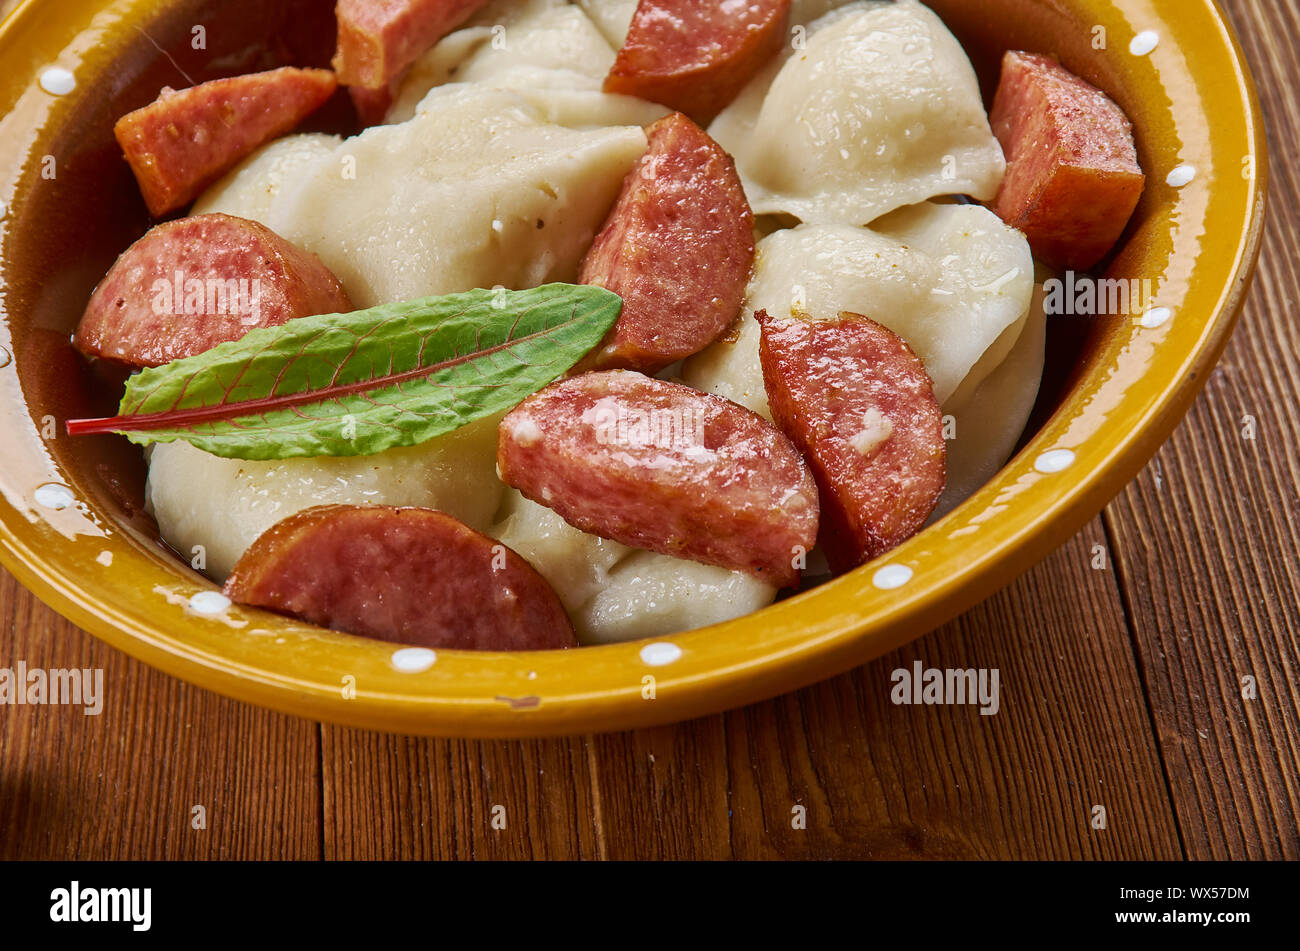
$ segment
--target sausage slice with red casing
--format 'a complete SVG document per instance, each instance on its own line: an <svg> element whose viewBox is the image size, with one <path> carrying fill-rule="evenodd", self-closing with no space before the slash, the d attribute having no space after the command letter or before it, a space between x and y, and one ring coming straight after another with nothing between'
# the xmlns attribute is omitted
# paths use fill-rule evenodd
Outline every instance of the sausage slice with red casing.
<svg viewBox="0 0 1300 951"><path fill-rule="evenodd" d="M1004 56L1001 79L990 118L991 127L1001 143L1007 159L1007 174L993 207L1002 220L1025 233L1036 257L1055 269L1089 270L1096 265L1119 240L1144 190L1145 177L1138 163L1131 123L1121 108L1110 98L1047 56L1011 51Z"/></svg>
<svg viewBox="0 0 1300 951"><path fill-rule="evenodd" d="M923 364L901 337L866 317L845 313L835 320L777 319L760 310L755 316L761 326L760 357L766 390L774 421L805 455L816 479L822 507L820 539L833 572L842 573L888 551L918 531L933 510L946 482L946 453L941 412Z"/></svg>
<svg viewBox="0 0 1300 951"><path fill-rule="evenodd" d="M654 373L707 347L733 323L741 307L754 260L753 214L730 156L696 124L678 112L647 127L648 148L625 181L619 199L580 267L579 283L600 285L622 296L624 303L620 318L600 346L581 363L578 370L624 368Z"/></svg>
<svg viewBox="0 0 1300 951"><path fill-rule="evenodd" d="M444 513L430 509L377 506L328 505L311 508L284 519L259 537L238 561L223 590L235 602L268 609L335 630L403 644L444 649L515 651L568 648L577 644L572 625L557 595L540 575L515 552Z"/></svg>
<svg viewBox="0 0 1300 951"><path fill-rule="evenodd" d="M178 219L154 227L120 256L94 291L72 341L84 354L140 367L157 366L211 349L221 343L238 339L253 328L279 325L298 317L352 311L351 301L333 273L313 254L295 246L258 222L217 213Z"/></svg>
<svg viewBox="0 0 1300 951"><path fill-rule="evenodd" d="M571 377L553 384L522 402L499 425L498 468L501 478L531 500L551 508L576 528L639 548L747 572L776 586L790 586L799 580L795 565L815 543L818 517L817 491L807 466L790 441L766 420L728 400L629 371L604 371Z"/></svg>
<svg viewBox="0 0 1300 951"><path fill-rule="evenodd" d="M702 2L698 0L639 0L628 34L604 85L604 91L638 96L682 112L706 126L739 92L760 69L772 61L783 44L792 0L742 0L724 3Z"/></svg>
<svg viewBox="0 0 1300 951"><path fill-rule="evenodd" d="M485 5L488 0L339 0L336 7L338 27L336 52L332 64L341 83L379 91L431 47Z"/></svg>
<svg viewBox="0 0 1300 951"><path fill-rule="evenodd" d="M202 190L261 145L293 128L328 100L338 86L334 74L327 70L286 68L210 81L182 90L165 89L156 101L119 118L113 131L134 173L150 213L156 218L190 204Z"/></svg>
<svg viewBox="0 0 1300 951"><path fill-rule="evenodd" d="M384 118L394 102L394 87L400 80L395 80L377 90L373 90L358 86L350 86L347 90L360 124L364 128L382 124Z"/></svg>

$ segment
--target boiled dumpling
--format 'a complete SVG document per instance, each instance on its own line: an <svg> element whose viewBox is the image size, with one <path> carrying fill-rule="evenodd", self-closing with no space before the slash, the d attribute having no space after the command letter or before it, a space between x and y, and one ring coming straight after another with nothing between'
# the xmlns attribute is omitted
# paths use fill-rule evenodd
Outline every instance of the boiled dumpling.
<svg viewBox="0 0 1300 951"><path fill-rule="evenodd" d="M495 476L496 428L501 415L495 415L414 447L400 448L373 455L257 461L219 458L180 440L152 447L146 496L163 538L188 561L195 557L194 546L202 546L203 569L214 581L222 582L246 549L270 526L298 511L321 504L376 504L421 506L443 510L479 530L488 529L505 489Z"/></svg>
<svg viewBox="0 0 1300 951"><path fill-rule="evenodd" d="M998 191L1005 169L1003 154L989 126L975 74L961 46L935 14L916 0L864 1L834 10L808 27L806 39L753 80L711 126L709 131L734 157L756 214L785 213L807 222L864 225L893 210L940 195L967 194L991 200Z"/></svg>
<svg viewBox="0 0 1300 951"><path fill-rule="evenodd" d="M860 0L793 0L789 20L790 26L792 30L800 26L807 27L822 17L831 12L852 4L857 5Z"/></svg>
<svg viewBox="0 0 1300 951"><path fill-rule="evenodd" d="M553 587L568 611L575 612L609 584L609 571L633 550L622 544L587 533L571 525L553 510L527 499L515 489L508 489L498 519L489 533L527 560Z"/></svg>
<svg viewBox="0 0 1300 951"><path fill-rule="evenodd" d="M769 414L758 356L759 329L751 314L762 308L774 315L805 313L814 318L831 318L844 311L866 315L896 332L917 352L934 382L937 399L944 404L964 384L973 387L1005 357L1016 337L1003 334L1027 314L1034 284L1033 260L1025 238L981 206L927 203L892 214L871 229L836 225L805 225L775 232L759 242L756 264L740 322L731 334L685 362L683 378L691 386L729 398L763 415ZM992 360L980 359L993 347Z"/></svg>
<svg viewBox="0 0 1300 951"><path fill-rule="evenodd" d="M730 620L757 611L774 601L776 588L747 574L646 551L636 551L617 563L609 574L609 583L572 616L580 641L585 644L608 643L664 636Z"/></svg>
<svg viewBox="0 0 1300 951"><path fill-rule="evenodd" d="M582 643L606 643L672 634L741 616L771 603L777 589L744 573L636 549L578 530L550 509L526 499L516 490L508 489L497 522L489 533L526 559L550 583L570 613Z"/></svg>
<svg viewBox="0 0 1300 951"><path fill-rule="evenodd" d="M606 40L613 49L618 50L623 46L638 4L638 0L578 0L579 4L601 32Z"/></svg>
<svg viewBox="0 0 1300 951"><path fill-rule="evenodd" d="M639 126L578 131L547 123L535 108L517 94L468 84L455 84L434 89L411 121L366 130L308 168L295 188L282 190L273 203L268 224L283 237L316 254L337 275L357 307L486 287L529 288L548 282L574 280L580 262L620 190L625 175L646 148L646 136Z"/></svg>
<svg viewBox="0 0 1300 951"><path fill-rule="evenodd" d="M512 90L534 105L546 121L574 128L647 124L668 113L665 108L630 96L603 93L603 80L614 62L615 52L581 8L552 0L531 0L497 12L487 8L470 22L485 24L457 31L438 44L406 78L385 120L390 123L407 120L418 110L418 100L437 86L452 81Z"/></svg>
<svg viewBox="0 0 1300 951"><path fill-rule="evenodd" d="M541 0L529 0L519 6L514 15L492 28L492 40L475 51L457 70L456 82L493 82L514 70L522 67L563 74L552 79L552 84L567 83L570 87L599 89L615 58L614 50L580 7Z"/></svg>
<svg viewBox="0 0 1300 951"><path fill-rule="evenodd" d="M491 41L492 31L487 27L471 27L456 31L443 39L417 60L402 77L384 119L385 124L396 124L413 118L419 103L433 88L451 82L456 69L481 47Z"/></svg>
<svg viewBox="0 0 1300 951"><path fill-rule="evenodd" d="M965 399L945 407L953 438L948 441L947 483L930 521L938 520L992 479L1009 459L1024 430L1038 395L1044 365L1046 325L1041 286L1035 289L1033 303L1017 339L1009 354Z"/></svg>
<svg viewBox="0 0 1300 951"><path fill-rule="evenodd" d="M700 352L686 359L681 370L681 380L691 387L726 398L745 407L769 420L771 416L759 356L760 329L753 317L755 310L747 300L740 318L722 337ZM750 282L749 294L753 293L766 268L764 250L768 242L788 231L779 231L759 242L754 278Z"/></svg>
<svg viewBox="0 0 1300 951"><path fill-rule="evenodd" d="M294 183L307 167L334 151L342 140L337 136L315 133L286 136L272 141L251 154L202 194L193 207L191 215L222 213L266 223L273 200L287 183Z"/></svg>
<svg viewBox="0 0 1300 951"><path fill-rule="evenodd" d="M930 285L930 297L937 310L933 315L915 314L899 318L896 326L888 314L877 319L914 343L936 382L936 397L944 404L961 393L961 389L976 386L1011 350L1017 335L1006 336L1006 331L1028 314L1035 281L1035 264L1026 237L982 206L930 202L905 208L875 222L871 229L910 249L919 250L936 262L942 274L937 285Z"/></svg>

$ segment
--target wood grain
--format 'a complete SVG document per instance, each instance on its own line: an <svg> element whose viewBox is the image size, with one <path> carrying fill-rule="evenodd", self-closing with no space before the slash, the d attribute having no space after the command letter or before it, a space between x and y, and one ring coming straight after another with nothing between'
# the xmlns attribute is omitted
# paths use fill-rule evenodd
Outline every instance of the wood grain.
<svg viewBox="0 0 1300 951"><path fill-rule="evenodd" d="M610 856L616 858L1176 858L1181 852L1112 571L1092 569L1093 544L1103 544L1099 521L1046 562L972 612L897 653L827 683L720 717L648 732L596 739ZM890 701L891 673L920 659L925 667L999 668L1002 709L989 717L968 706L899 706ZM1091 829L1092 806L1106 807L1106 830ZM645 840L645 828L660 830L656 840ZM795 827L801 805L804 828Z"/></svg>
<svg viewBox="0 0 1300 951"><path fill-rule="evenodd" d="M332 859L528 859L598 857L599 814L594 803L585 744L581 739L520 742L453 741L404 737L326 726L322 735L324 822L324 857Z"/></svg>
<svg viewBox="0 0 1300 951"><path fill-rule="evenodd" d="M1300 547L1300 445L1295 410L1300 388L1300 331L1294 318L1300 281L1295 249L1300 246L1300 175L1292 158L1300 135L1300 96L1296 83L1300 10L1292 3L1229 0L1225 3L1253 66L1270 133L1272 160L1270 215L1260 269L1239 330L1186 421L1150 466L1106 512L1160 742L1189 858L1300 858L1300 570L1296 565ZM1244 677L1255 679L1258 699L1243 698Z"/></svg>
<svg viewBox="0 0 1300 951"><path fill-rule="evenodd" d="M1300 297L1300 173L1289 159L1300 134L1300 10L1293 1L1224 0L1255 68L1274 146L1272 214L1263 261L1241 329L1187 420L1147 471L1079 536L1009 588L903 651L823 684L739 711L655 730L566 740L500 743L412 739L309 724L228 701L170 679L100 644L58 617L0 572L0 666L103 667L108 704L98 718L67 707L0 708L0 858L897 858L1193 858L1300 857L1300 570L1300 445L1294 409L1300 396L1300 332L1293 317ZM960 706L896 706L889 701L890 672L917 659L932 667L997 667L1002 677L1002 710L994 717ZM207 807L208 829L191 829L192 806ZM1106 829L1091 828L1093 805L1106 808ZM1254 676L1258 698L1243 699L1241 679ZM1254 418L1255 439L1243 438L1244 417ZM504 806L505 828L494 828L494 806ZM1093 569L1097 548L1115 563ZM799 806L807 828L793 828Z"/></svg>
<svg viewBox="0 0 1300 951"><path fill-rule="evenodd" d="M23 660L29 669L102 668L104 704L99 715L86 715L81 706L0 706L0 859L254 859L319 857L320 811L316 725L227 700L157 672L94 640L31 596L8 573L0 572L0 615L6 626L0 645L0 667L14 667ZM202 806L206 828L195 828L195 806Z"/></svg>
<svg viewBox="0 0 1300 951"><path fill-rule="evenodd" d="M605 857L615 859L823 858L1171 858L1182 856L1113 573L1091 567L1105 534L1097 521L1089 530L1006 591L904 651L823 685L737 712L668 727L575 740L517 744L413 739L326 728L323 745L327 857ZM928 667L999 667L1003 706L987 718L968 706L897 706L890 702L891 671L919 659ZM490 829L489 804L506 804L510 823L522 802L526 823ZM1091 829L1093 805L1106 808L1107 829ZM796 806L803 806L803 828L795 828ZM1064 587L1075 594L1067 600L1052 596ZM589 743L591 769L580 754Z"/></svg>

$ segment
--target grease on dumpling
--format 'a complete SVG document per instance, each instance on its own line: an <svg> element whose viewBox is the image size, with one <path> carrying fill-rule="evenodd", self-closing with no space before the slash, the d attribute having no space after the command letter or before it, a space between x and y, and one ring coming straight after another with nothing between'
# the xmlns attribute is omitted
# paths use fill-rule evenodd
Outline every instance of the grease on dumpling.
<svg viewBox="0 0 1300 951"><path fill-rule="evenodd" d="M734 156L756 214L787 213L807 222L864 225L895 209L941 195L968 194L985 200L995 197L1006 169L1002 151L990 128L975 74L960 45L933 11L913 0L865 1L834 10L809 26L804 49L787 51L782 60L763 71L715 121L708 131Z"/></svg>
<svg viewBox="0 0 1300 951"><path fill-rule="evenodd" d="M814 318L831 318L845 311L866 315L901 335L921 358L935 384L936 398L943 404L968 380L970 388L979 384L973 375L991 372L1016 340L1002 335L1027 314L1034 283L1033 261L1025 238L981 206L927 203L892 214L871 229L838 225L806 225L776 232L761 240L742 318L731 334L685 362L682 378L691 386L729 398L767 417L769 413L758 357L759 330L751 315L761 308L772 314L805 313ZM991 348L1000 349L992 361L980 361Z"/></svg>
<svg viewBox="0 0 1300 951"><path fill-rule="evenodd" d="M193 207L191 215L222 213L257 221L266 225L273 200L287 183L294 183L307 167L334 151L342 140L337 136L314 133L287 136L271 141L248 156L202 194Z"/></svg>
<svg viewBox="0 0 1300 951"><path fill-rule="evenodd" d="M641 127L615 127L584 132L550 124L520 95L470 84L455 84L434 89L411 121L368 129L308 168L296 188L283 190L274 200L268 225L282 236L315 253L337 275L357 307L499 285L518 289L574 279L580 262L620 190L624 177L647 146Z"/></svg>

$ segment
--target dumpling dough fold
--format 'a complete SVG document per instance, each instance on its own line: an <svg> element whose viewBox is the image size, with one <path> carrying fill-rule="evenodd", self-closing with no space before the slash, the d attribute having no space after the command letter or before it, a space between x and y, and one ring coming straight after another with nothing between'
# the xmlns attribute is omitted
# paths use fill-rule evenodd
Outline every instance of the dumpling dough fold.
<svg viewBox="0 0 1300 951"><path fill-rule="evenodd" d="M864 225L893 210L943 195L968 194L986 201L996 196L1005 171L1004 156L987 120L975 72L957 40L934 13L915 0L863 1L836 9L815 21L781 59L759 74L709 128L711 135L734 155L755 214L790 214L805 222Z"/></svg>
<svg viewBox="0 0 1300 951"><path fill-rule="evenodd" d="M420 108L421 101L432 89L449 82L478 83L487 87L512 90L529 101L549 122L578 129L615 125L646 125L670 111L632 96L604 93L603 80L614 63L615 51L586 13L578 7L554 0L527 0L504 9L493 3L470 21L471 25L446 37L417 63L403 81L385 120L388 124L410 120Z"/></svg>
<svg viewBox="0 0 1300 951"><path fill-rule="evenodd" d="M942 405L961 389L971 390L1006 357L1017 335L1004 333L1027 314L1034 284L1033 258L1024 237L981 206L926 203L891 214L872 229L839 225L805 225L775 232L759 242L755 269L740 322L731 334L686 361L682 377L691 386L726 397L768 417L769 411L758 357L759 329L751 314L762 309L773 315L801 314L826 320L846 311L867 316L901 335L921 358L935 385L936 396Z"/></svg>
<svg viewBox="0 0 1300 951"><path fill-rule="evenodd" d="M646 148L646 136L639 126L580 131L548 123L538 110L517 94L468 83L435 88L409 123L370 128L306 168L295 188L282 190L271 205L269 226L283 237L316 254L337 275L357 307L500 285L516 290L575 278L580 263L618 194L625 176Z"/></svg>

